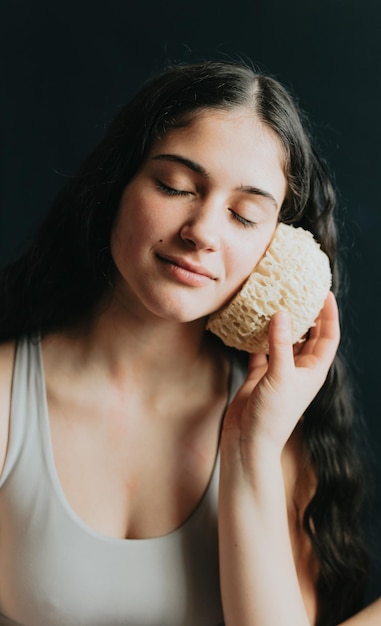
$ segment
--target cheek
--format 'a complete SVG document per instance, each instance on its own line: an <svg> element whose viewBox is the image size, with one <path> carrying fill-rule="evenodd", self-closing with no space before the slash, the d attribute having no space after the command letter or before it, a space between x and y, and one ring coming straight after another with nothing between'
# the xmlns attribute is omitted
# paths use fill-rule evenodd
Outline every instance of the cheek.
<svg viewBox="0 0 381 626"><path fill-rule="evenodd" d="M134 256L136 247L139 241L138 230L135 223L131 220L127 211L123 210L118 214L111 236L111 254L117 267L119 267L120 263L130 261Z"/></svg>
<svg viewBox="0 0 381 626"><path fill-rule="evenodd" d="M168 224L166 218L165 212L156 199L151 201L144 195L134 194L130 196L126 194L122 202L121 207L117 216L111 238L111 250L115 263L119 259L125 261L132 261L141 255L142 251L146 250L164 239L168 238Z"/></svg>
<svg viewBox="0 0 381 626"><path fill-rule="evenodd" d="M250 237L248 242L242 238L235 246L230 248L228 252L229 254L227 264L231 277L237 284L241 284L251 273L265 254L273 235L273 229L264 237Z"/></svg>
<svg viewBox="0 0 381 626"><path fill-rule="evenodd" d="M144 210L144 205L135 197L130 199L125 197L118 214L115 222L112 234L112 242L116 245L131 245L134 241L139 239L143 230L147 230L147 226L149 226L149 221Z"/></svg>

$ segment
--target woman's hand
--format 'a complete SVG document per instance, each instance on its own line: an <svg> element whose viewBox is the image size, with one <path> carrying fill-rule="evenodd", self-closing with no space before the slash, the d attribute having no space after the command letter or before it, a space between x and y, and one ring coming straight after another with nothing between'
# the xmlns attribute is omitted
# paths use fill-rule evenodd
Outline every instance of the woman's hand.
<svg viewBox="0 0 381 626"><path fill-rule="evenodd" d="M330 293L320 314L306 341L293 348L290 319L287 314L277 313L272 319L269 332L269 359L263 354L252 355L247 378L228 409L224 421L221 442L221 460L219 502L219 533L221 590L226 624L234 626L273 626L277 624L310 625L311 621L301 590L290 540L285 485L281 453L295 426L323 384L339 344L339 321L335 297Z"/></svg>
<svg viewBox="0 0 381 626"><path fill-rule="evenodd" d="M231 435L239 438L241 442L263 442L277 448L281 451L298 421L323 384L338 347L340 336L338 309L334 295L330 292L315 325L310 331L308 339L303 343L293 347L291 336L291 323L289 315L283 312L276 313L271 321L269 332L269 357L263 354L251 355L248 376L229 408L225 417L223 429L223 437Z"/></svg>

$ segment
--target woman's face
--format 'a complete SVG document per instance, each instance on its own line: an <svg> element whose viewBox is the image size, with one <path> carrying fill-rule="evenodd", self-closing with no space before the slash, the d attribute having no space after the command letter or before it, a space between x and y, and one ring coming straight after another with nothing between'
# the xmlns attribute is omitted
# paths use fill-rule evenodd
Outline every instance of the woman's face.
<svg viewBox="0 0 381 626"><path fill-rule="evenodd" d="M116 286L118 297L127 307L168 319L185 322L206 316L226 303L239 288L263 255L273 235L287 187L282 167L282 150L277 136L243 108L230 111L207 111L200 114L187 126L170 130L164 138L154 144L145 162L123 193L113 230L111 244L112 255L118 271Z"/></svg>

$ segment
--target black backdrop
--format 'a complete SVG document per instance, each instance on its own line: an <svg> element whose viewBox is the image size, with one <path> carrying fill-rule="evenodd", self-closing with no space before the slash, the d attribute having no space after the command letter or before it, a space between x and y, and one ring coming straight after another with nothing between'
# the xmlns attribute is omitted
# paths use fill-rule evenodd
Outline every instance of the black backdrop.
<svg viewBox="0 0 381 626"><path fill-rule="evenodd" d="M373 518L374 571L370 597L381 593L381 533L379 521L381 510L381 410L379 386L381 344L378 321L381 301L379 244L381 225L379 190L381 174L381 6L378 0L196 0L189 2L170 0L107 0L2 0L0 5L1 59L1 108L0 263L12 257L32 233L67 174L72 173L80 160L102 135L106 123L146 77L162 67L165 62L199 60L205 58L247 58L278 78L298 95L301 105L310 113L321 148L327 157L341 192L342 214L346 224L347 263L351 285L345 310L353 346L353 357L371 442L372 473L375 480L376 509Z"/></svg>

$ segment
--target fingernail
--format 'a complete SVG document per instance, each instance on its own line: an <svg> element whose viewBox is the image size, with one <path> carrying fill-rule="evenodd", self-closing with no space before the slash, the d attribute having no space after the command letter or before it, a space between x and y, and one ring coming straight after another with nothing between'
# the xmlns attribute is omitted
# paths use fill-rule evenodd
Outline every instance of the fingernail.
<svg viewBox="0 0 381 626"><path fill-rule="evenodd" d="M291 324L291 322L290 315L285 311L278 311L277 316L278 324L284 328L289 328Z"/></svg>

